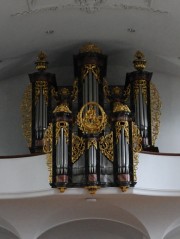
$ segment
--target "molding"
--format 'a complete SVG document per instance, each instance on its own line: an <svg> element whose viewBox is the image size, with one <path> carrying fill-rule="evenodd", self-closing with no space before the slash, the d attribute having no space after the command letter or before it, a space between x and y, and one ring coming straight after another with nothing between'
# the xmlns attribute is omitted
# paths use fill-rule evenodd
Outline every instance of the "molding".
<svg viewBox="0 0 180 239"><path fill-rule="evenodd" d="M94 198L102 197L100 196L103 195L103 197L110 197L115 196L119 197L120 196L135 195L148 196L152 196L157 197L155 196L168 197L175 197L180 196L180 191L178 190L163 190L140 188L130 188L125 192L121 192L120 188L116 187L108 187L106 188L100 188L96 193L96 194ZM63 196L74 195L75 196L80 196L88 198L90 197L90 195L87 189L81 188L67 188L64 193L60 193L58 189L52 189L51 187L51 189L35 191L31 192L26 192L6 193L0 193L0 200L9 199L18 199L29 198L44 197L48 197L53 196L55 195L60 197Z"/></svg>
<svg viewBox="0 0 180 239"><path fill-rule="evenodd" d="M60 3L57 1L52 2L51 5L47 5L46 3L38 5L38 0L26 0L27 4L27 10L22 11L11 14L11 17L24 16L31 14L45 13L50 11L54 11L66 9L79 9L79 10L90 14L95 13L101 10L105 9L124 10L129 11L127 10L141 11L153 13L158 14L168 14L168 12L163 10L164 9L156 9L152 7L152 0L134 0L133 5L131 0L127 0L125 4L123 0L70 0L66 1L64 0Z"/></svg>

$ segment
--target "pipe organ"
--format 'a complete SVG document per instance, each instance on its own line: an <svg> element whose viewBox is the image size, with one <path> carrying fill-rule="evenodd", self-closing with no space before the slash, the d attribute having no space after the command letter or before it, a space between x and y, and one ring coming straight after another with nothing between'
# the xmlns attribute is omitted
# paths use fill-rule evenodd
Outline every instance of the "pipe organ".
<svg viewBox="0 0 180 239"><path fill-rule="evenodd" d="M43 139L43 149L48 157L49 179L50 185L55 188L59 188L61 192L70 187L86 187L92 195L101 187L120 187L122 191L126 191L127 188L135 186L137 180L136 176L136 172L138 161L138 153L143 149L156 149L153 144L158 132L154 130L160 122L154 122L153 113L151 110L151 92L155 92L157 97L157 91L154 86L152 87L150 81L152 73L143 71L145 60L139 52L136 55L136 59L134 62L137 71L127 74L125 86L116 85L116 86L109 85L106 78L107 64L107 58L95 44L85 44L80 50L78 54L74 56L74 81L72 86L56 86L54 75L44 73L44 69L40 66L40 72L36 73L30 74L30 79L32 83L32 92L31 96L32 106L32 143L34 141L32 148L35 149ZM158 97L159 105L153 108L157 116L160 109L160 101ZM37 67L40 65L45 65L45 60L38 60ZM27 91L25 96L28 97Z"/></svg>

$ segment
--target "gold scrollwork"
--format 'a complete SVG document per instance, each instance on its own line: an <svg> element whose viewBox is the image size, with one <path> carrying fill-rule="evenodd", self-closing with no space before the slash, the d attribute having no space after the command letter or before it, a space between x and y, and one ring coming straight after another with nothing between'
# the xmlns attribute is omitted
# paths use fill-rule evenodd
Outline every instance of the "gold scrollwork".
<svg viewBox="0 0 180 239"><path fill-rule="evenodd" d="M89 140L88 138L87 149L90 149L91 146L94 146L97 150L97 142L96 138L90 138Z"/></svg>
<svg viewBox="0 0 180 239"><path fill-rule="evenodd" d="M78 97L78 80L76 79L73 84L72 97L73 101L75 101Z"/></svg>
<svg viewBox="0 0 180 239"><path fill-rule="evenodd" d="M91 71L97 81L99 82L100 80L100 71L99 67L95 64L88 64L84 65L84 66L82 70L82 79L85 80L86 80L87 75L88 75Z"/></svg>
<svg viewBox="0 0 180 239"><path fill-rule="evenodd" d="M103 109L98 103L94 102L89 102L83 106L77 116L77 125L78 125L80 130L84 133L91 134L97 134L101 132L101 131L105 129L107 122L107 116Z"/></svg>
<svg viewBox="0 0 180 239"><path fill-rule="evenodd" d="M83 156L83 154L85 150L85 142L83 138L75 135L73 133L72 138L72 163L74 163L79 159L82 154Z"/></svg>
<svg viewBox="0 0 180 239"><path fill-rule="evenodd" d="M101 137L99 141L99 146L100 150L105 157L111 161L115 160L114 159L113 146L113 132L110 132L110 133L106 135Z"/></svg>
<svg viewBox="0 0 180 239"><path fill-rule="evenodd" d="M152 145L155 145L155 142L158 136L160 127L160 123L161 107L161 102L159 94L154 84L152 83L150 83L150 90L151 100L150 98L151 104L151 125L152 141Z"/></svg>
<svg viewBox="0 0 180 239"><path fill-rule="evenodd" d="M50 153L52 152L52 148L53 132L53 126L51 122L45 132L43 140L43 151L46 153Z"/></svg>
<svg viewBox="0 0 180 239"><path fill-rule="evenodd" d="M49 174L49 183L52 183L52 146L53 134L52 136L53 132L53 127L51 122L45 132L45 134L43 140L43 150L47 155L47 163Z"/></svg>
<svg viewBox="0 0 180 239"><path fill-rule="evenodd" d="M57 121L56 124L56 143L57 145L60 133L61 128L63 128L65 137L66 139L67 144L69 141L69 126L68 122L64 121Z"/></svg>
<svg viewBox="0 0 180 239"><path fill-rule="evenodd" d="M132 134L133 148L133 152L137 153L141 151L142 149L142 139L139 129L135 123L133 121L132 124Z"/></svg>
<svg viewBox="0 0 180 239"><path fill-rule="evenodd" d="M21 105L22 121L22 126L23 132L27 142L29 148L30 146L31 148L32 140L32 107L32 86L30 83L25 90L22 101Z"/></svg>
<svg viewBox="0 0 180 239"><path fill-rule="evenodd" d="M110 92L107 80L104 79L103 84L103 90L105 98L106 98L107 102L110 102L110 98L109 100L110 96Z"/></svg>
<svg viewBox="0 0 180 239"><path fill-rule="evenodd" d="M124 129L125 136L127 140L127 143L129 143L129 126L128 121L118 121L115 123L116 137L116 143L120 142L119 141L119 137L121 134L122 129Z"/></svg>
<svg viewBox="0 0 180 239"><path fill-rule="evenodd" d="M147 81L143 79L139 79L141 80L136 80L134 84L134 99L136 100L137 97L140 93L140 88L142 92L142 94L143 96L146 103L147 103Z"/></svg>
<svg viewBox="0 0 180 239"><path fill-rule="evenodd" d="M35 103L39 102L38 101L38 99L40 95L40 94L42 90L42 93L45 98L46 105L48 102L48 82L46 81L36 81L35 84Z"/></svg>

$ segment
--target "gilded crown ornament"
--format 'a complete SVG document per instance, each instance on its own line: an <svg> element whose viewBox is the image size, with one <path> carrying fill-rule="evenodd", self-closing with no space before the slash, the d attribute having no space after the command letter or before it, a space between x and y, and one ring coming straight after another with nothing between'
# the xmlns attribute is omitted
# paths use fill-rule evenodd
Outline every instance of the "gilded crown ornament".
<svg viewBox="0 0 180 239"><path fill-rule="evenodd" d="M123 104L119 102L115 102L114 105L113 110L114 114L116 112L126 111L124 112L131 112L128 106Z"/></svg>
<svg viewBox="0 0 180 239"><path fill-rule="evenodd" d="M42 51L41 50L39 54L38 55L36 63L35 61L36 69L41 71L42 70L46 70L48 68L47 55Z"/></svg>
<svg viewBox="0 0 180 239"><path fill-rule="evenodd" d="M97 53L101 54L102 53L101 49L94 44L93 43L89 43L84 45L80 48L79 53L87 53L92 52L93 53Z"/></svg>
<svg viewBox="0 0 180 239"><path fill-rule="evenodd" d="M135 54L135 60L133 61L134 67L136 70L141 71L145 69L146 65L146 58L145 60L144 55L141 51L137 51Z"/></svg>
<svg viewBox="0 0 180 239"><path fill-rule="evenodd" d="M53 112L54 113L58 113L62 112L67 113L72 113L67 104L65 103L61 103L63 104L58 105Z"/></svg>

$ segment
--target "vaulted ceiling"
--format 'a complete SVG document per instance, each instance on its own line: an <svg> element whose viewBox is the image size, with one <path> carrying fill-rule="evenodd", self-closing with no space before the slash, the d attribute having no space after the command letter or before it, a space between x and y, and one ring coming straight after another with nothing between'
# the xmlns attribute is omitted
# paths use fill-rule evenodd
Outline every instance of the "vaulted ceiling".
<svg viewBox="0 0 180 239"><path fill-rule="evenodd" d="M0 42L0 79L9 77L13 74L20 74L33 70L33 62L37 54L41 50L46 51L49 57L49 61L56 66L63 67L72 65L72 55L78 52L79 47L86 42L93 42L97 44L102 48L104 53L110 57L109 64L114 65L131 66L133 55L136 50L141 50L145 53L149 66L150 70L162 71L174 74L180 74L180 20L179 12L180 6L180 0L175 0L171 1L167 0L50 0L1 0L0 17L0 29L1 33Z"/></svg>

